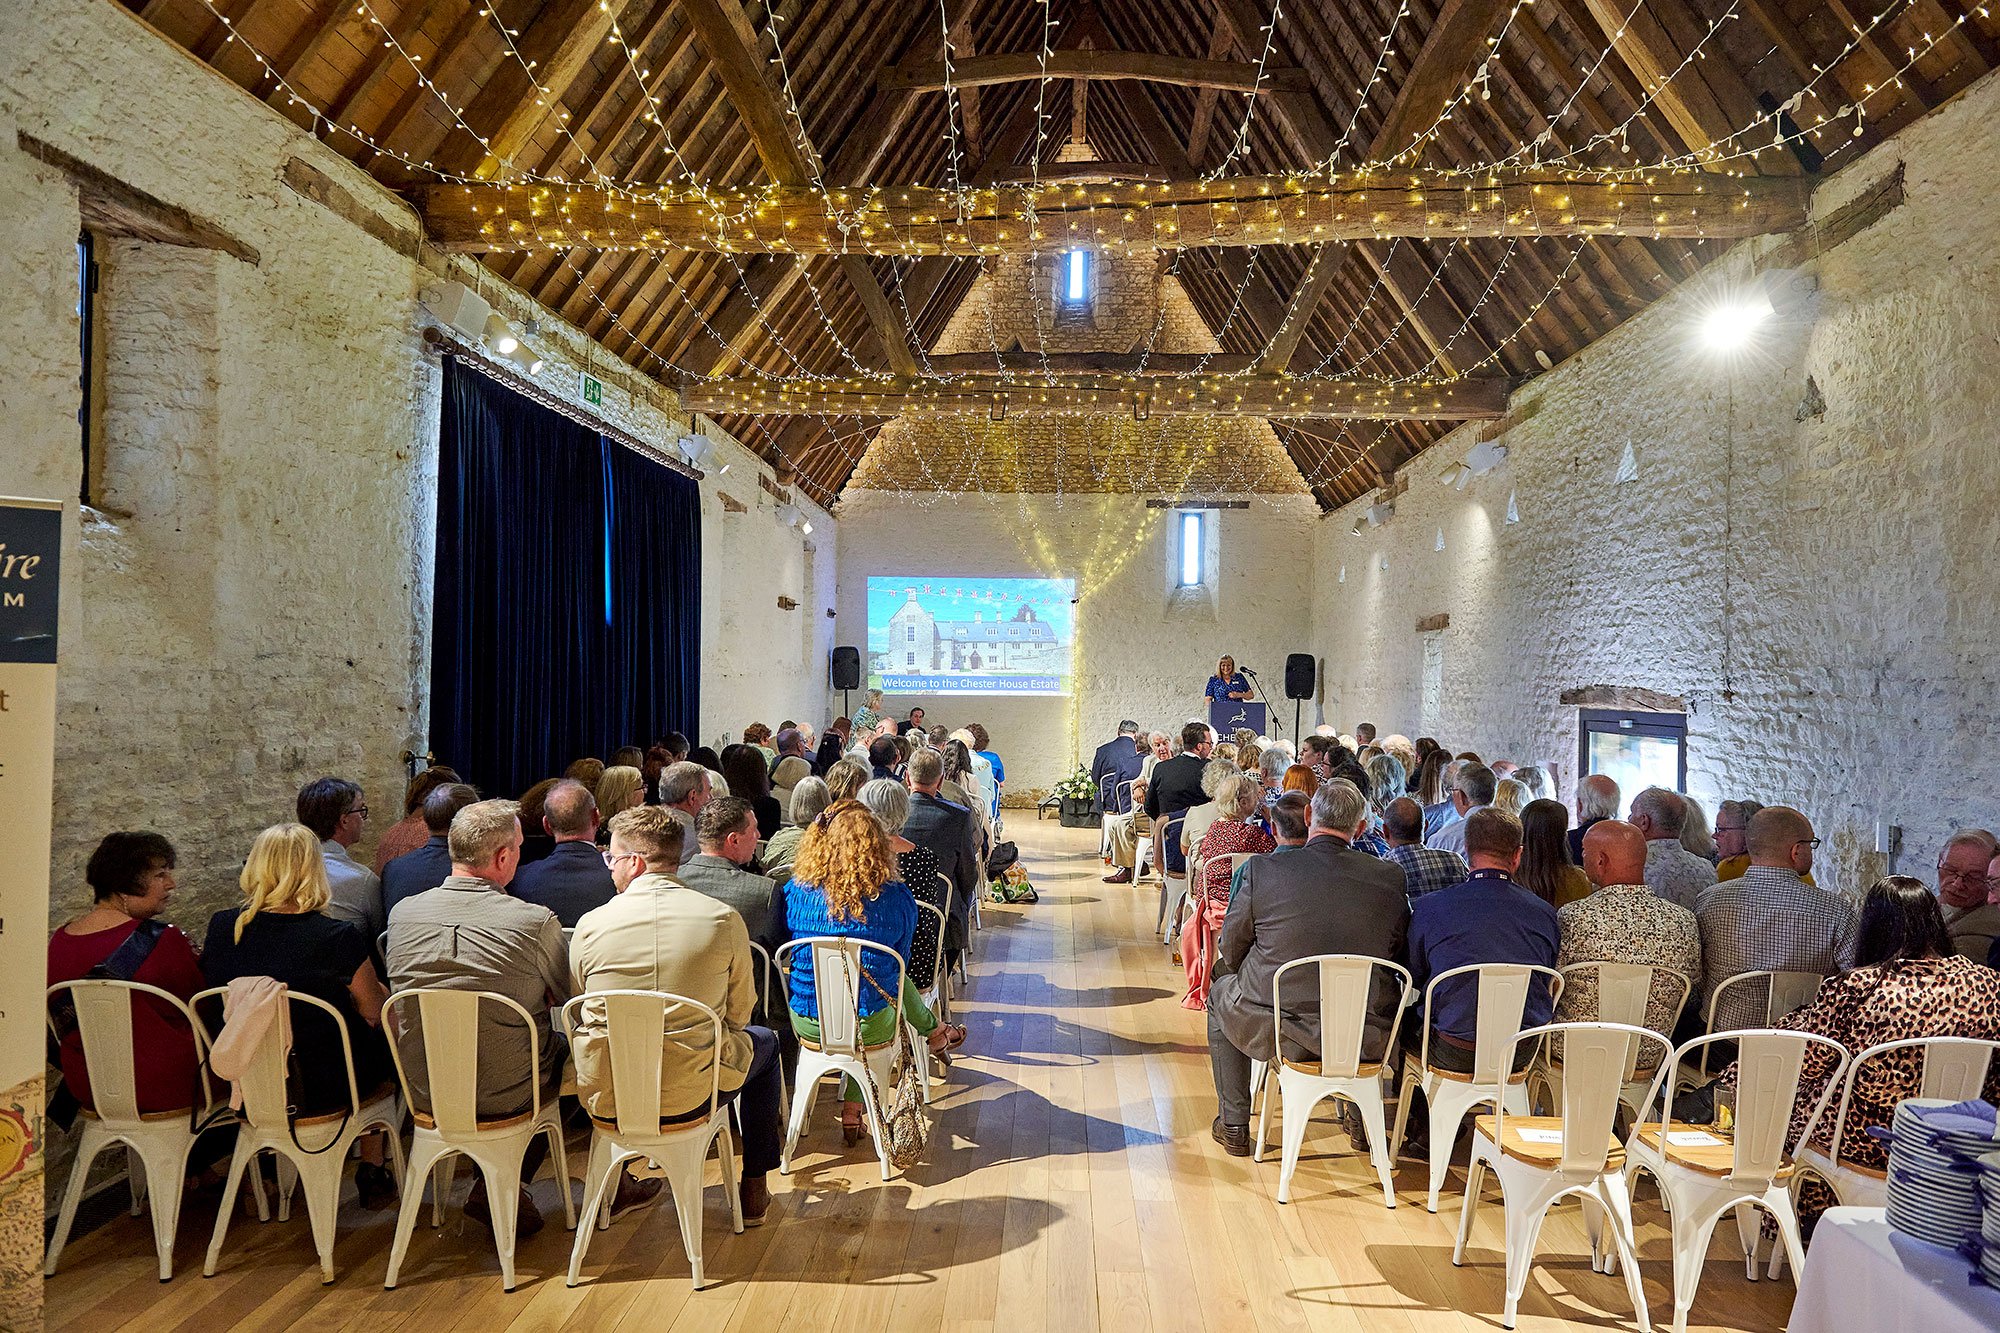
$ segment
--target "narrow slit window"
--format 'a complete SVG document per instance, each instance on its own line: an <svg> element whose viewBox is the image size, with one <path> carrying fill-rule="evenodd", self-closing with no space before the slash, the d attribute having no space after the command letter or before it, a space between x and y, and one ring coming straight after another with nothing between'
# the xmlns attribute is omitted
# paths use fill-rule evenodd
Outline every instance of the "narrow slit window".
<svg viewBox="0 0 2000 1333"><path fill-rule="evenodd" d="M1200 511L1183 511L1180 516L1180 543L1179 586L1186 587L1200 586L1204 581L1204 514Z"/></svg>
<svg viewBox="0 0 2000 1333"><path fill-rule="evenodd" d="M1090 293L1090 252L1086 250L1073 250L1066 254L1063 261L1061 291L1063 302L1069 306L1083 307L1089 305Z"/></svg>

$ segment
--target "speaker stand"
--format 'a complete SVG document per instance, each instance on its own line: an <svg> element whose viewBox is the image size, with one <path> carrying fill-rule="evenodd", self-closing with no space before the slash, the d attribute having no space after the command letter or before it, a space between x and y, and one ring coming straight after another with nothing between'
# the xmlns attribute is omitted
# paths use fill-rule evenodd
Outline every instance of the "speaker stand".
<svg viewBox="0 0 2000 1333"><path fill-rule="evenodd" d="M1295 725L1294 732L1295 744L1302 736L1300 718L1302 707L1302 700L1295 698Z"/></svg>
<svg viewBox="0 0 2000 1333"><path fill-rule="evenodd" d="M842 693L843 697L842 716L847 717L851 719L852 713L849 704L849 691L843 688Z"/></svg>

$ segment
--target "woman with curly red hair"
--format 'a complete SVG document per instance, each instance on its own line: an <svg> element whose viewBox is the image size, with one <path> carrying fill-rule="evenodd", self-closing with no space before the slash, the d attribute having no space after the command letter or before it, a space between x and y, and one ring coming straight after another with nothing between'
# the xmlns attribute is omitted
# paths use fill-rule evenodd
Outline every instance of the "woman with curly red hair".
<svg viewBox="0 0 2000 1333"><path fill-rule="evenodd" d="M911 957L919 915L914 897L903 881L887 829L865 804L843 799L821 813L803 830L790 882L784 888L786 924L793 939L830 936L862 939L892 949L907 962ZM865 1046L892 1042L899 1016L940 1055L962 1046L968 1033L962 1025L941 1023L906 975L896 1004L889 1001L896 984L895 968L878 951L866 950L861 955L862 982L858 995L859 1034ZM803 1041L816 1043L820 1036L811 950L802 948L791 954L788 988L793 1027ZM843 1079L841 1120L845 1142L857 1142L863 1121L859 1089Z"/></svg>

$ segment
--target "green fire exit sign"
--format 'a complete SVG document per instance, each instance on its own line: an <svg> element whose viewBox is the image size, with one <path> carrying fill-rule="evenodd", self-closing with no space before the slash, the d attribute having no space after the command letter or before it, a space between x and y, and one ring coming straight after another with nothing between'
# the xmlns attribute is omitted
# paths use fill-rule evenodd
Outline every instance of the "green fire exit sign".
<svg viewBox="0 0 2000 1333"><path fill-rule="evenodd" d="M580 377L580 397L585 403L602 407L604 395L604 386L602 381L586 372L581 372Z"/></svg>

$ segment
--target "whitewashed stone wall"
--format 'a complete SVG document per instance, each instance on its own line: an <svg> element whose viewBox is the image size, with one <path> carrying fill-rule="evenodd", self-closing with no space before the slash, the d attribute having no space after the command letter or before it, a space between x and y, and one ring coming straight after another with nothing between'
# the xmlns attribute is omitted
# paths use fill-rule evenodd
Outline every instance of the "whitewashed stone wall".
<svg viewBox="0 0 2000 1333"><path fill-rule="evenodd" d="M1726 795L1797 804L1817 823L1834 883L1855 892L1884 867L1871 850L1877 820L1905 828L1900 868L1929 880L1949 829L2000 822L1993 700L2000 678L1993 637L2000 618L2000 376L2000 221L1987 201L2000 161L2000 82L1990 79L1831 181L1815 203L1821 214L1905 161L1909 201L1805 271L1752 356L1721 364L1694 344L1692 327L1709 284L1698 281L1515 396L1533 415L1507 432L1508 462L1461 492L1438 485L1437 475L1472 446L1469 427L1423 456L1389 526L1349 535L1365 500L1321 522L1316 543L1317 649L1328 661L1328 711L1345 729L1365 717L1387 730L1420 730L1421 617L1446 612L1440 740L1489 755L1558 761L1567 781L1577 764L1576 710L1558 706L1561 690L1599 684L1659 689L1689 701L1690 791L1710 807ZM1740 252L1715 267L1712 284L1741 280L1748 264ZM1810 376L1825 401L1824 415L1800 414ZM1639 461L1636 481L1613 481L1628 443ZM1521 521L1505 522L1510 491Z"/></svg>
<svg viewBox="0 0 2000 1333"><path fill-rule="evenodd" d="M1170 589L1169 554L1176 549L1171 510L1147 509L1143 497L1112 495L964 495L923 498L882 491L850 490L840 507L839 643L866 646L866 579L871 576L1076 578L1082 599L1077 609L1076 694L1071 699L979 696L891 696L886 703L900 715L913 705L925 706L929 720L955 726L977 720L987 726L1007 765L1009 795L1051 785L1112 736L1122 717L1168 732L1205 711L1201 690L1224 651L1260 671L1270 690L1281 695L1284 654L1309 650L1314 505L1304 497L1254 499L1247 510L1208 511L1218 525L1213 593L1181 594ZM1293 711L1281 700L1272 707L1289 730Z"/></svg>
<svg viewBox="0 0 2000 1333"><path fill-rule="evenodd" d="M181 892L170 915L192 929L236 895L235 871L256 829L288 817L301 779L333 771L363 782L380 829L398 815L405 772L397 755L425 732L439 369L422 351L420 294L439 273L281 183L286 162L302 157L390 225L415 228L402 205L326 148L144 28L117 6L86 0L0 5L0 188L9 234L1 250L0 493L67 497L52 922L86 902L81 866L95 840L111 828L157 827L179 846ZM835 525L802 498L818 552L808 558L799 532L780 529L750 453L723 437L704 486L704 734L789 715L824 721ZM62 174L16 151L17 129L213 223L260 252L254 266L212 251L108 243L105 510L78 510L76 192ZM547 388L574 394L580 364L616 372L617 362L488 277L484 293L517 320L540 313ZM638 378L611 373L606 416L645 439L688 424ZM749 508L725 515L723 491ZM40 913L9 903L10 918Z"/></svg>

